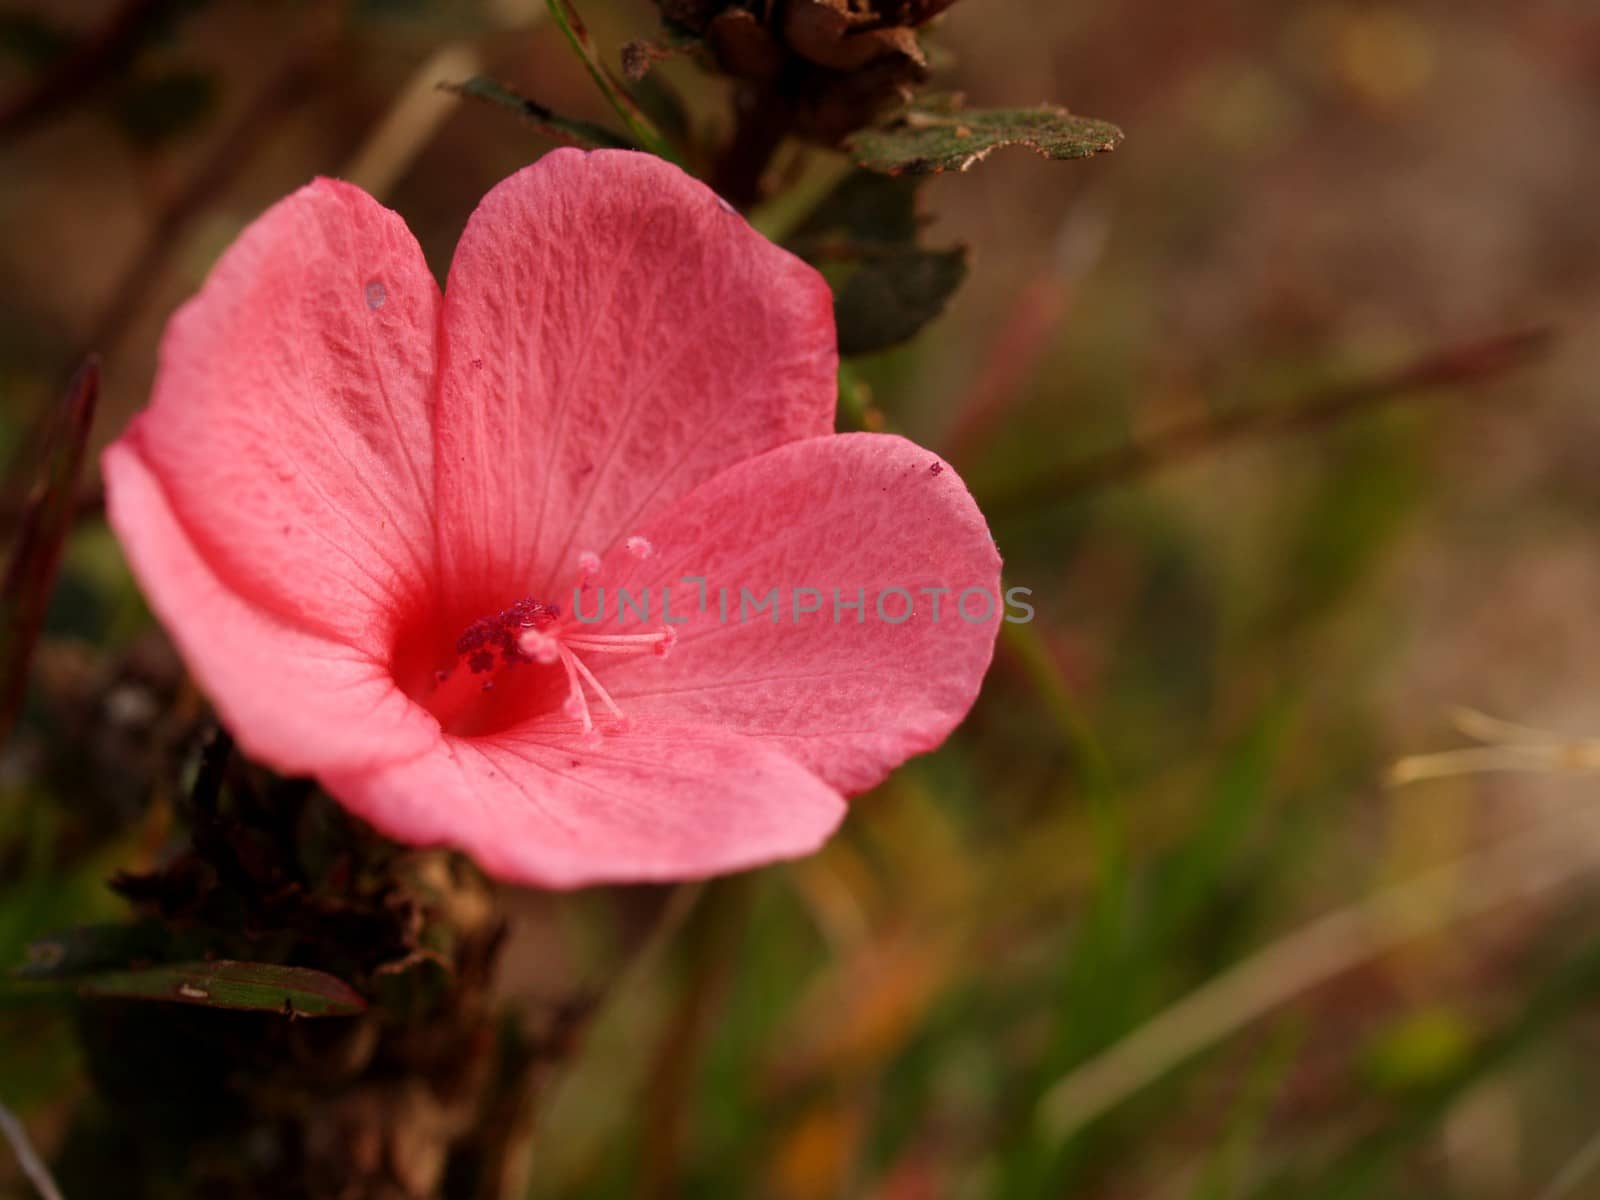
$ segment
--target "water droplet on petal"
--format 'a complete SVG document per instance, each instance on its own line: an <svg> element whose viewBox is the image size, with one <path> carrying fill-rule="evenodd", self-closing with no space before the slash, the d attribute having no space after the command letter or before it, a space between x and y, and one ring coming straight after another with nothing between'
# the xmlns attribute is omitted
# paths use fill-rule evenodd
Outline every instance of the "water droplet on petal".
<svg viewBox="0 0 1600 1200"><path fill-rule="evenodd" d="M386 301L387 294L384 284L376 279L367 283L364 290L365 302L370 309L375 311L382 308Z"/></svg>

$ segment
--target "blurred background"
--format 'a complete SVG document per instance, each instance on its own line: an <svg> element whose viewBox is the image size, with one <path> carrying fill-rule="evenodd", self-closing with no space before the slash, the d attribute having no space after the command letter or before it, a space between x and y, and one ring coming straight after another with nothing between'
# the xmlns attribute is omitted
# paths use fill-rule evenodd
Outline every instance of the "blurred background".
<svg viewBox="0 0 1600 1200"><path fill-rule="evenodd" d="M1014 148L926 187L927 242L972 247L972 274L940 320L906 346L853 362L850 386L869 412L952 461L987 510L1012 585L1032 588L1039 619L1007 631L977 710L948 744L857 801L843 833L817 857L666 898L673 916L540 1089L530 1197L1449 1197L1600 1197L1600 815L1593 812L1600 732L1600 8L1588 0L1063 0L1045 5L962 0L924 34L937 81L984 105L1059 102L1127 132L1116 153L1060 164ZM607 109L537 0L188 1L0 3L0 450L25 490L36 427L86 350L104 356L97 448L146 401L162 324L224 246L265 206L319 173L355 179L406 218L441 278L466 217L489 186L551 145L506 113L435 90L482 72L567 114L605 120ZM151 689L177 672L94 508L92 479L40 645L26 720L0 759L0 963L46 931L126 913L104 879L157 857L167 830L150 816ZM497 985L507 1004L549 1012L607 947L615 910L659 897L501 895L514 918ZM0 1004L0 1095L52 1155L91 1092L70 1020ZM647 0L583 0L582 12L607 57L658 26ZM726 84L677 59L657 66L706 126L728 122ZM31 1194L0 1153L0 1196Z"/></svg>

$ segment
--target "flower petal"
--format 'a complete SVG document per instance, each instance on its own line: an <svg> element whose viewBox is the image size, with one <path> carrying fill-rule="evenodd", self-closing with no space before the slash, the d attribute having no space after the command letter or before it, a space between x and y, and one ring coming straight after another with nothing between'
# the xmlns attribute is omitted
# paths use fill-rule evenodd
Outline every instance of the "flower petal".
<svg viewBox="0 0 1600 1200"><path fill-rule="evenodd" d="M955 472L930 453L897 436L853 433L793 443L735 467L698 488L644 532L654 554L640 562L623 550L607 557L593 583L607 590L608 632L626 632L615 619L620 585L636 598L648 589L659 620L665 588L671 588L674 618L688 618L669 657L644 656L596 665L603 683L630 716L708 724L769 741L847 794L867 789L905 758L938 745L970 710L987 669L1003 613L998 552L973 499ZM699 586L681 582L690 576L705 579L706 607L698 610ZM757 612L758 602L776 591L774 611ZM590 595L580 612L595 612L597 596ZM865 594L862 611L846 607Z"/></svg>
<svg viewBox="0 0 1600 1200"><path fill-rule="evenodd" d="M837 361L830 292L815 270L767 241L701 183L656 158L634 152L557 150L495 187L475 211L457 248L446 289L438 442L441 556L467 608L504 603L507 590L540 594L569 579L581 551L604 551L660 509L724 467L787 442L832 431Z"/></svg>
<svg viewBox="0 0 1600 1200"><path fill-rule="evenodd" d="M770 747L712 729L655 725L600 739L570 733L531 731L478 739L441 738L429 752L409 762L369 771L324 775L323 782L342 803L390 836L412 844L447 844L466 851L489 873L510 881L562 889L601 883L689 879L739 870L812 852L835 830L846 809L841 797L811 773Z"/></svg>
<svg viewBox="0 0 1600 1200"><path fill-rule="evenodd" d="M134 447L124 442L109 447L101 461L108 488L108 516L157 616L171 633L185 660L244 751L284 773L312 773L335 765L347 768L403 759L416 754L437 739L437 723L398 692L384 663L347 646L299 628L250 603L220 579L198 551L172 509L158 479Z"/></svg>
<svg viewBox="0 0 1600 1200"><path fill-rule="evenodd" d="M174 316L165 335L152 403L124 435L158 479L174 517L210 570L249 605L301 629L372 651L392 637L394 623L426 585L434 567L432 417L439 291L402 219L353 186L320 179L274 206L243 233L217 264L200 294ZM123 539L136 550L145 532L130 522Z"/></svg>

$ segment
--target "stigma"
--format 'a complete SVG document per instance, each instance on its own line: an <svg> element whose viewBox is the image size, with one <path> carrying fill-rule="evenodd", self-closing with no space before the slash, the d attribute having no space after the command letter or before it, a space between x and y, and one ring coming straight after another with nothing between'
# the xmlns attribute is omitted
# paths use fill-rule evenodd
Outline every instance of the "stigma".
<svg viewBox="0 0 1600 1200"><path fill-rule="evenodd" d="M473 704L471 697L492 691L511 673L530 675L544 669L559 668L561 674L553 681L563 715L579 723L584 734L596 734L599 721L607 721L610 731L626 729L627 716L598 677L606 662L645 655L666 656L677 643L677 629L666 625L644 632L602 633L557 605L528 596L467 626L454 643L454 663L436 672L429 707L441 721ZM600 556L586 550L576 560L577 589L585 589L600 570ZM630 557L647 558L654 548L637 536L624 542Z"/></svg>

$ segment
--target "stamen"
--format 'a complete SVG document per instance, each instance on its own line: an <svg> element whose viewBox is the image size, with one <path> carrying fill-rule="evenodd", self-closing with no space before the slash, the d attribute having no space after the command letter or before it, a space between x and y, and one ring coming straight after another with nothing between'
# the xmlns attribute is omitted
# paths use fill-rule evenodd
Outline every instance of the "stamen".
<svg viewBox="0 0 1600 1200"><path fill-rule="evenodd" d="M601 560L598 554L587 550L580 553L578 557L578 569L581 583L585 584L593 577L598 574L601 568Z"/></svg>
<svg viewBox="0 0 1600 1200"><path fill-rule="evenodd" d="M472 696L497 691L501 672L522 674L532 664L550 667L560 661L567 687L559 708L571 719L581 723L583 735L599 738L590 692L620 728L627 727L627 716L582 658L588 655L637 656L650 653L664 657L678 643L678 630L669 626L642 633L597 633L583 624L564 623L560 607L526 598L493 615L479 619L466 628L455 643L456 666L436 671L429 708L443 723L475 720ZM599 555L586 550L579 555L580 582L584 584L603 568ZM644 538L636 536L625 540L627 551L638 560L654 555L654 547Z"/></svg>
<svg viewBox="0 0 1600 1200"><path fill-rule="evenodd" d="M563 707L566 714L581 721L584 733L593 731L593 723L586 698L584 697L578 672L581 668L573 654L563 646L558 646L558 651L567 675L569 686L569 694Z"/></svg>
<svg viewBox="0 0 1600 1200"><path fill-rule="evenodd" d="M577 671L595 692L597 697L619 722L626 722L625 715L591 671L575 656L571 656L571 661Z"/></svg>
<svg viewBox="0 0 1600 1200"><path fill-rule="evenodd" d="M629 554L641 561L649 559L654 553L654 546L644 537L635 535L626 539L625 545Z"/></svg>
<svg viewBox="0 0 1600 1200"><path fill-rule="evenodd" d="M560 657L560 649L558 639L536 629L530 629L520 635L517 642L518 647L522 654L538 663L549 665L558 661Z"/></svg>
<svg viewBox="0 0 1600 1200"><path fill-rule="evenodd" d="M639 653L641 649L676 641L676 630L664 630L658 633L629 635L585 634L567 637L562 640L569 646L601 653Z"/></svg>

